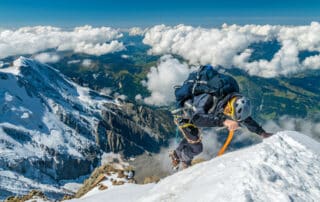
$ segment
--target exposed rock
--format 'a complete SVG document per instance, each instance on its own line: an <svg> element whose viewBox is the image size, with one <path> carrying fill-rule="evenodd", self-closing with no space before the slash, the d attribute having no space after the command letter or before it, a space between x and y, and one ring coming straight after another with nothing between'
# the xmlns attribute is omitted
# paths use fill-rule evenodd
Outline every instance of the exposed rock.
<svg viewBox="0 0 320 202"><path fill-rule="evenodd" d="M106 186L101 183L101 182L107 179L106 175L108 176L115 175L115 174L119 175L119 173L123 173L124 177L125 177L124 173L129 170L132 170L132 167L128 166L123 169L119 169L115 168L112 164L105 164L95 169L92 173L90 177L86 180L85 181L83 185L78 191L75 195L76 199L84 195L92 189L97 186L101 187L101 185ZM112 178L108 178L112 183L112 185L121 185L125 183L125 181L121 180L116 180ZM134 183L135 181L133 178L132 180L128 180L128 183Z"/></svg>
<svg viewBox="0 0 320 202"><path fill-rule="evenodd" d="M125 175L123 170L119 170L121 171L118 171L118 178L125 178L127 176Z"/></svg>
<svg viewBox="0 0 320 202"><path fill-rule="evenodd" d="M112 181L112 185L122 185L126 182L123 181L116 180Z"/></svg>
<svg viewBox="0 0 320 202"><path fill-rule="evenodd" d="M94 182L92 186L94 186L94 187L100 183L102 181L106 179L106 178L105 174L101 173L97 178L95 182Z"/></svg>
<svg viewBox="0 0 320 202"><path fill-rule="evenodd" d="M144 183L142 184L155 183L156 183L160 181L160 178L157 176L150 176L148 177L147 177L144 179Z"/></svg>
<svg viewBox="0 0 320 202"><path fill-rule="evenodd" d="M166 110L159 110L155 111L148 107L144 106L135 106L130 103L125 103L120 106L110 103L105 105L109 110L103 110L102 115L103 121L99 123L96 137L100 147L104 148L108 151L118 152L122 152L125 156L129 156L141 154L144 152L158 152L161 146L166 145L169 138L174 135L174 125L170 113Z"/></svg>
<svg viewBox="0 0 320 202"><path fill-rule="evenodd" d="M205 159L201 158L196 158L192 160L191 165L193 165L206 161Z"/></svg>
<svg viewBox="0 0 320 202"><path fill-rule="evenodd" d="M108 186L101 184L100 184L98 189L102 191L103 190L109 189L108 188Z"/></svg>
<svg viewBox="0 0 320 202"><path fill-rule="evenodd" d="M5 202L22 202L32 199L36 198L40 199L39 198L43 200L43 201L47 201L48 200L44 193L40 191L35 190L31 190L27 195L19 196L14 196L8 197L6 200L5 198Z"/></svg>
<svg viewBox="0 0 320 202"><path fill-rule="evenodd" d="M74 196L72 195L65 195L62 199L62 201L66 200L70 200L74 198Z"/></svg>

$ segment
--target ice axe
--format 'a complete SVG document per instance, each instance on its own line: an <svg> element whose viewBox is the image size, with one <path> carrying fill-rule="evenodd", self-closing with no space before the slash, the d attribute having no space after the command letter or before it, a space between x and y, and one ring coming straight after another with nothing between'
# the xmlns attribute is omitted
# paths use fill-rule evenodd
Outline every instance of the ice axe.
<svg viewBox="0 0 320 202"><path fill-rule="evenodd" d="M227 138L224 144L219 151L217 155L218 156L219 156L223 155L225 151L230 143L232 139L234 134L234 130L230 130Z"/></svg>

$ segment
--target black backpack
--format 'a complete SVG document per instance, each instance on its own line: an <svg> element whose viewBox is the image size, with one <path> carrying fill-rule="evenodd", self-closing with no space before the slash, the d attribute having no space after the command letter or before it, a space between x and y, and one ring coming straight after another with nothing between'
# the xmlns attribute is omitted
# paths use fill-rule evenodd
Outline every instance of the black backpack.
<svg viewBox="0 0 320 202"><path fill-rule="evenodd" d="M200 65L199 70L193 72L189 74L188 78L184 82L182 86L175 87L175 95L177 103L177 107L179 108L183 107L185 101L192 98L197 95L205 93L210 94L218 98L218 99L223 97L230 93L235 92L239 92L239 87L235 79L230 76L218 73L213 67L209 65L201 66Z"/></svg>

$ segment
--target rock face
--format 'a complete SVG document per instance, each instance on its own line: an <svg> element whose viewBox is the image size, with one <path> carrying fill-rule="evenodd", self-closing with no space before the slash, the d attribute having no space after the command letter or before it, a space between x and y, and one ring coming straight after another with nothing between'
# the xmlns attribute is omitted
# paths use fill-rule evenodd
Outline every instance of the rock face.
<svg viewBox="0 0 320 202"><path fill-rule="evenodd" d="M105 150L116 152L123 152L124 156L141 154L146 151L149 152L157 152L160 150L160 146L164 145L174 129L173 121L171 121L169 112L164 110L159 110L155 111L149 108L141 106L135 106L129 103L121 106L119 106L109 103L104 105L111 110L102 110L102 116L103 120L99 123L100 127L97 135L99 144L101 148L105 148Z"/></svg>
<svg viewBox="0 0 320 202"><path fill-rule="evenodd" d="M51 67L26 58L18 58L12 67L0 69L0 191L0 200L11 194L25 194L32 189L40 189L47 193L65 194L60 188L62 180L74 179L80 176L89 174L99 163L101 154L105 152L119 152L126 156L131 156L147 152L157 152L162 144L166 144L167 138L171 135L174 128L170 115L167 111L156 111L144 106L135 106L129 103L120 104L109 97L100 95L86 88L77 85ZM7 188L5 184L9 181L16 184L18 188Z"/></svg>

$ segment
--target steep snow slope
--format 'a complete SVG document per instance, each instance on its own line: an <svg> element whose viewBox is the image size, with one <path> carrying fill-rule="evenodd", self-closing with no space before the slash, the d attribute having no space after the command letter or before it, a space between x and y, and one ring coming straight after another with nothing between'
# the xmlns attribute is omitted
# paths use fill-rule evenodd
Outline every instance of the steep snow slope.
<svg viewBox="0 0 320 202"><path fill-rule="evenodd" d="M276 134L268 139L266 139L260 144L241 150L226 154L221 157L213 159L207 162L201 163L161 180L158 184L138 185L125 185L108 190L100 191L95 190L86 197L71 201L106 201L107 199L111 201L137 201L141 202L160 201L191 201L267 201L320 201L320 144L305 135L296 132L284 131Z"/></svg>

